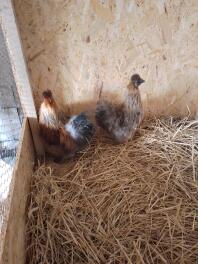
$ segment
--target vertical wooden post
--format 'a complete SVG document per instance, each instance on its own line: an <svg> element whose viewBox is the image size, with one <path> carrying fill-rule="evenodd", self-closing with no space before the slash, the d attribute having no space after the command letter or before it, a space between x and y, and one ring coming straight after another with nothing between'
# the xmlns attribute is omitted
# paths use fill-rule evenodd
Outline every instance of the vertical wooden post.
<svg viewBox="0 0 198 264"><path fill-rule="evenodd" d="M3 33L5 38L10 59L13 73L20 100L24 115L28 117L30 125L33 138L34 145L35 147L36 153L38 157L44 155L44 149L41 140L39 136L39 129L36 110L31 88L28 76L26 65L23 54L19 35L15 20L15 16L14 14L11 0L0 0L0 22L2 26Z"/></svg>

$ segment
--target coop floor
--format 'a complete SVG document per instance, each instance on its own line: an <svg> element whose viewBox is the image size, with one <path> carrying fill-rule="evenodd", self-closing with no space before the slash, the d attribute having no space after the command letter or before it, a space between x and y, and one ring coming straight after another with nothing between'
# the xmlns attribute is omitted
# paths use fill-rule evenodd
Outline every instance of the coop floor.
<svg viewBox="0 0 198 264"><path fill-rule="evenodd" d="M103 137L96 138L91 146L78 156L75 160L61 165L50 163L40 166L34 173L29 201L27 231L28 246L27 251L27 263L80 263L120 264L127 263L198 263L198 183L197 179L198 161L198 123L193 124L189 121L176 121L169 120L161 121L157 120L144 127L135 139L124 145L113 145Z"/></svg>

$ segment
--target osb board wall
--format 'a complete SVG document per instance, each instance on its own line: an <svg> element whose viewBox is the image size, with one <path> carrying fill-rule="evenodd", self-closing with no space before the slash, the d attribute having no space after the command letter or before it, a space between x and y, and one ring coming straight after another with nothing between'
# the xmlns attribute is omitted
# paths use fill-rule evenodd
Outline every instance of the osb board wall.
<svg viewBox="0 0 198 264"><path fill-rule="evenodd" d="M187 113L187 105L193 113L197 109L198 98L198 5L196 0L85 0L36 0L32 1L24 0L14 0L15 9L32 83L33 91L36 100L37 108L40 102L42 90L48 88L52 89L59 104L65 107L70 104L75 104L70 109L77 109L79 104L97 101L101 87L102 95L117 99L122 98L127 83L132 73L139 72L146 81L141 90L145 109L147 113L164 114L176 113L182 115Z"/></svg>
<svg viewBox="0 0 198 264"><path fill-rule="evenodd" d="M21 264L25 263L25 234L26 212L26 206L27 196L29 192L30 183L35 157L31 134L28 121L25 118L21 135L20 145L18 149L15 167L13 176L12 189L10 194L11 198L11 205L8 224L7 225L7 231L5 239L5 243L2 261L2 263L0 259L0 263L5 264Z"/></svg>

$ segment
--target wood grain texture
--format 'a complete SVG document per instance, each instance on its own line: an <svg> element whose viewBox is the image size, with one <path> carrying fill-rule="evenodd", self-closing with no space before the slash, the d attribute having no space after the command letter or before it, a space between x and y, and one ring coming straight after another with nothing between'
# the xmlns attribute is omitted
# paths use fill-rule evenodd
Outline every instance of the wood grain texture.
<svg viewBox="0 0 198 264"><path fill-rule="evenodd" d="M186 115L188 106L193 114L197 108L198 96L198 51L197 47L198 41L198 9L197 2L193 0L158 0L147 1L143 0L70 0L46 1L38 0L30 1L14 0L14 4L27 62L31 78L37 108L41 100L41 94L44 89L50 88L53 92L58 103L67 110L78 111L96 102L98 98L101 86L103 86L102 97L112 97L115 101L122 97L127 83L131 75L137 71L146 81L145 85L140 88L146 113L163 114L167 115L171 114Z"/></svg>
<svg viewBox="0 0 198 264"><path fill-rule="evenodd" d="M30 182L32 174L35 158L33 143L29 125L27 119L25 119L23 125L20 142L17 154L15 166L13 174L9 196L9 200L10 204L8 202L7 211L9 214L9 218L7 224L6 223L7 230L4 242L4 249L3 253L2 264L9 264L18 263L22 264L25 263L25 232L26 214L25 210L26 208L26 204L27 196L29 192Z"/></svg>

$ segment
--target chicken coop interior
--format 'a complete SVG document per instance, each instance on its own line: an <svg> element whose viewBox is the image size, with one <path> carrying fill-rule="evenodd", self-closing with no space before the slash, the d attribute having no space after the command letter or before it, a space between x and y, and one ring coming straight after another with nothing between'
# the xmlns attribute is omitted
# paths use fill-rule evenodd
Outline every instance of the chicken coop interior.
<svg viewBox="0 0 198 264"><path fill-rule="evenodd" d="M47 264L51 263L86 264L174 264L178 263L189 264L198 263L198 48L198 4L192 0L54 0L0 0L0 264ZM48 138L54 142L56 135L50 131L58 132L58 142L56 147L51 147L54 143L48 142Z"/></svg>

